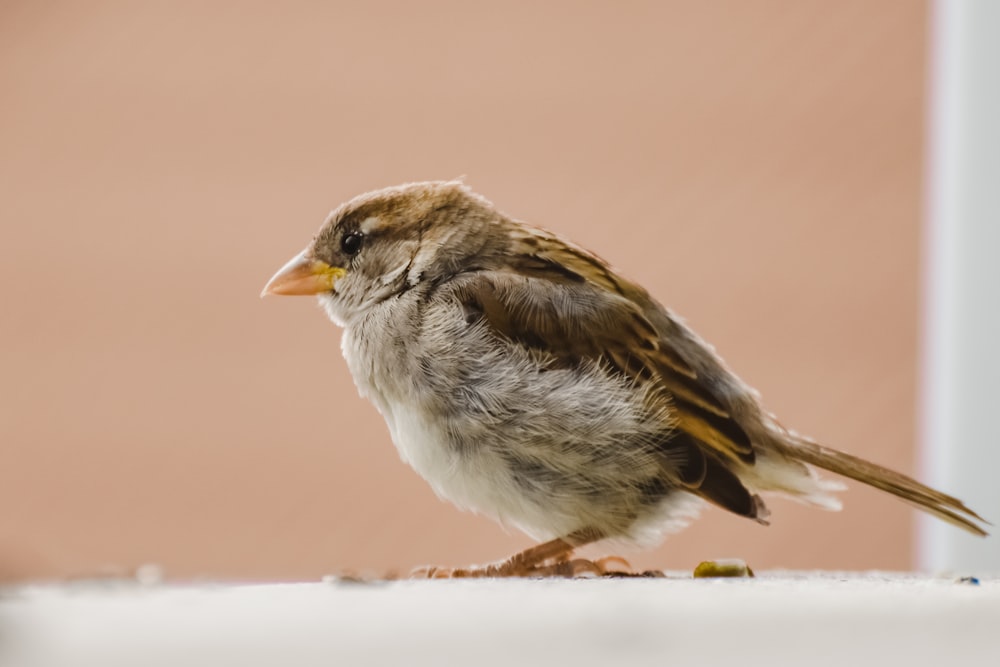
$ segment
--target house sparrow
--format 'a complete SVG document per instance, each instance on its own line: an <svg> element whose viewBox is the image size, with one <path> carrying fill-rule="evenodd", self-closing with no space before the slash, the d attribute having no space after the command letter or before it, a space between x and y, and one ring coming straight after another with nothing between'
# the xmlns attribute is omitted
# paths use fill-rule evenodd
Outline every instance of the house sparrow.
<svg viewBox="0 0 1000 667"><path fill-rule="evenodd" d="M959 501L897 472L816 443L784 428L762 407L757 393L729 370L708 344L638 285L620 276L605 261L560 236L510 218L460 182L424 182L383 189L356 197L331 213L309 246L274 274L262 295L317 295L330 318L343 329L342 351L359 390L383 415L400 454L443 498L547 541L496 565L449 572L469 576L515 576L603 572L603 564L569 558L576 547L607 538L646 545L690 520L704 501L765 525L769 513L759 493L773 492L829 510L841 507L832 494L843 485L817 477L817 467L872 485L981 537L983 519Z"/></svg>

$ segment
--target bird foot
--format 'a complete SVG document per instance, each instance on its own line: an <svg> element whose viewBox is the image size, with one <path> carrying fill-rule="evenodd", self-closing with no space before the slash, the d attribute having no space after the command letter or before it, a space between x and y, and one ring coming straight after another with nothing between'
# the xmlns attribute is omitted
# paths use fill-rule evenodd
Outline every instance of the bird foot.
<svg viewBox="0 0 1000 667"><path fill-rule="evenodd" d="M581 530L562 538L552 540L527 549L500 563L459 569L424 566L411 572L410 578L508 578L512 577L533 578L559 577L564 578L625 577L640 577L663 576L661 572L634 573L629 563L621 557L612 556L592 561L580 558L572 558L575 548L600 540L600 533L590 530Z"/></svg>
<svg viewBox="0 0 1000 667"><path fill-rule="evenodd" d="M538 563L526 563L519 555L500 563L466 568L451 568L426 566L415 569L410 574L411 578L446 579L471 578L576 578L651 576L647 573L638 574L633 572L631 566L625 559L615 556L592 560L578 558L570 559L566 553Z"/></svg>

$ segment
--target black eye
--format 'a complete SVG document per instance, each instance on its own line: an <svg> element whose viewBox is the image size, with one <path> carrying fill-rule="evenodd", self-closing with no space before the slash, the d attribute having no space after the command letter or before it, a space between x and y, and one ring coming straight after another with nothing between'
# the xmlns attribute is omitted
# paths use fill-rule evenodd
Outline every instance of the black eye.
<svg viewBox="0 0 1000 667"><path fill-rule="evenodd" d="M353 231L344 235L341 240L341 248L344 253L352 256L358 253L361 249L363 238L363 234L357 231Z"/></svg>

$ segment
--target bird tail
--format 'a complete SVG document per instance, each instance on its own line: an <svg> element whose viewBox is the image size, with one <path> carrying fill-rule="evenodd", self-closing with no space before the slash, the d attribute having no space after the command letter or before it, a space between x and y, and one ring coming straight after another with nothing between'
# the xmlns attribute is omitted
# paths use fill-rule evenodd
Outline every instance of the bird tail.
<svg viewBox="0 0 1000 667"><path fill-rule="evenodd" d="M773 443L781 454L788 458L826 470L863 483L891 494L941 519L978 536L984 536L988 534L980 524L992 525L958 499L929 487L908 476L852 455L823 446L793 433L784 433L782 437L775 438Z"/></svg>

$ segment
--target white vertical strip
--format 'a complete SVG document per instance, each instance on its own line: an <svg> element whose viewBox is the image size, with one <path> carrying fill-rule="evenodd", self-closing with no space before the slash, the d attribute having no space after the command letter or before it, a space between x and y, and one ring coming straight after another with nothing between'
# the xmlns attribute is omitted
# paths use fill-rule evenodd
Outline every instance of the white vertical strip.
<svg viewBox="0 0 1000 667"><path fill-rule="evenodd" d="M925 335L922 403L923 477L935 487L957 496L986 518L1000 525L1000 2L989 0L936 0L934 7L927 181L928 200L925 242ZM981 540L931 518L920 523L919 562L921 568L979 573L1000 572L1000 534Z"/></svg>

